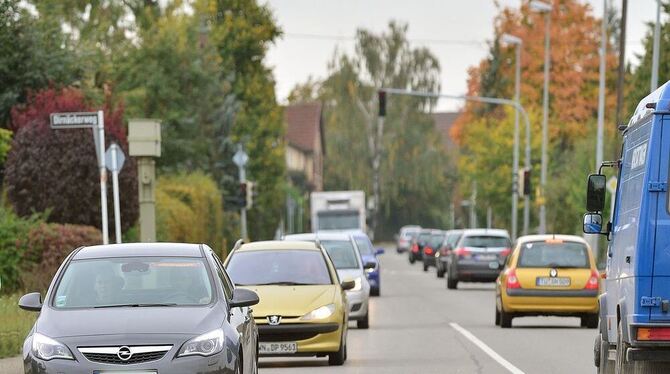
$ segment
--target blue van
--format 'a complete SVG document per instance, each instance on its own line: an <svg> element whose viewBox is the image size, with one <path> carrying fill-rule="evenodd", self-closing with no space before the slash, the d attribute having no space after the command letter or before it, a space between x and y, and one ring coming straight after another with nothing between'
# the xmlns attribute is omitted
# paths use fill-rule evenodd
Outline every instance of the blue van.
<svg viewBox="0 0 670 374"><path fill-rule="evenodd" d="M670 81L641 101L628 125L619 127L623 134L623 143L620 160L603 163L598 174L589 175L587 194L587 212L584 216L584 232L588 234L601 234L607 236L609 242L605 286L604 292L600 298L600 315L599 332L595 346L595 362L599 373L670 373L670 207L668 197L668 173L670 169ZM605 203L606 177L601 173L604 166L618 169L618 183L612 221L603 226L602 214Z"/></svg>

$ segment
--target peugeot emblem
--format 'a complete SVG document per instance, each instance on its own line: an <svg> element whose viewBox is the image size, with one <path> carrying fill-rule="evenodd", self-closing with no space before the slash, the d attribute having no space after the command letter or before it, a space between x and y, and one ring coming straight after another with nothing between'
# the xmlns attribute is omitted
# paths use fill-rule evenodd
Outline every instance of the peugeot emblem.
<svg viewBox="0 0 670 374"><path fill-rule="evenodd" d="M551 269L549 274L551 278L556 278L558 274L557 269Z"/></svg>
<svg viewBox="0 0 670 374"><path fill-rule="evenodd" d="M269 325L274 326L276 326L280 324L281 322L281 316L276 315L272 315L267 317Z"/></svg>
<svg viewBox="0 0 670 374"><path fill-rule="evenodd" d="M128 346L123 346L121 347L120 347L117 353L118 358L123 361L127 361L131 358L133 354Z"/></svg>

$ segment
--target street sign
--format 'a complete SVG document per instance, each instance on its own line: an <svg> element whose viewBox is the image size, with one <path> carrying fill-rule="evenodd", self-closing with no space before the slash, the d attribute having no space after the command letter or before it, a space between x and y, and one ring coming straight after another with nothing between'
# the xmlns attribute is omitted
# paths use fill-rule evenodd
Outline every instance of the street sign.
<svg viewBox="0 0 670 374"><path fill-rule="evenodd" d="M608 181L606 185L607 188L610 193L613 194L616 192L617 184L617 178L615 177L611 177Z"/></svg>
<svg viewBox="0 0 670 374"><path fill-rule="evenodd" d="M112 172L116 172L120 171L123 167L125 160L125 156L121 147L114 143L110 145L105 154L106 166L108 170ZM115 154L116 162L112 161ZM116 167L116 170L113 168Z"/></svg>
<svg viewBox="0 0 670 374"><path fill-rule="evenodd" d="M98 124L98 112L72 112L70 113L54 113L50 114L50 123L52 129L61 129L84 128L95 128Z"/></svg>
<svg viewBox="0 0 670 374"><path fill-rule="evenodd" d="M247 164L249 157L240 147L234 155L233 158L234 163L240 168L242 168Z"/></svg>

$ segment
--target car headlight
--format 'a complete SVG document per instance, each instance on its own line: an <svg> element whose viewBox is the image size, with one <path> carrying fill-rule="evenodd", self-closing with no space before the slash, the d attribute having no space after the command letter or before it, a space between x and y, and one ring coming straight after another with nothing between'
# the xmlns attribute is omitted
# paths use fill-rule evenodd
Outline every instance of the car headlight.
<svg viewBox="0 0 670 374"><path fill-rule="evenodd" d="M73 356L70 350L63 344L55 340L41 334L35 333L32 338L32 351L33 355L43 360L63 359L74 360Z"/></svg>
<svg viewBox="0 0 670 374"><path fill-rule="evenodd" d="M199 336L190 340L183 345L178 354L178 357L197 355L204 356L210 356L218 353L223 350L224 340L224 334L222 329L217 329Z"/></svg>
<svg viewBox="0 0 670 374"><path fill-rule="evenodd" d="M362 279L359 277L354 280L355 284L354 288L350 291L358 291L362 290Z"/></svg>
<svg viewBox="0 0 670 374"><path fill-rule="evenodd" d="M318 308L304 315L304 316L300 319L304 321L325 319L331 316L335 311L335 304L329 304Z"/></svg>

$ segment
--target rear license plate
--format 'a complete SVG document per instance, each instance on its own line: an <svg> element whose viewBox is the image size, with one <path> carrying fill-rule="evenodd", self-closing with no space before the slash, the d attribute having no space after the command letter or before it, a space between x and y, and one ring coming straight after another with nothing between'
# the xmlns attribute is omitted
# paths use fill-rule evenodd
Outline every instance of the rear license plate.
<svg viewBox="0 0 670 374"><path fill-rule="evenodd" d="M571 279L567 277L559 277L555 278L547 277L536 277L536 286L540 286L561 287L570 286L571 283Z"/></svg>
<svg viewBox="0 0 670 374"><path fill-rule="evenodd" d="M265 343L261 342L259 345L259 354L278 354L297 353L297 342L285 342L269 343Z"/></svg>
<svg viewBox="0 0 670 374"><path fill-rule="evenodd" d="M497 260L497 256L495 255L476 255L475 258L476 260L481 261L492 261Z"/></svg>

